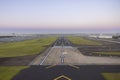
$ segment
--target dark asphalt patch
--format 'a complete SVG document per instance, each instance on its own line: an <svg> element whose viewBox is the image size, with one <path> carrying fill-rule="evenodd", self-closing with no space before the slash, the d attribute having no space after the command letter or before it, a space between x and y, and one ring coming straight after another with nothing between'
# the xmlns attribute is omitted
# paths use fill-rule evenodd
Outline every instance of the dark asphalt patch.
<svg viewBox="0 0 120 80"><path fill-rule="evenodd" d="M83 45L85 46L81 45L83 46L78 46L78 50L84 55L89 56L98 56L105 57L103 56L114 57L120 57L119 55L111 54L113 55L109 54L97 54L94 52L120 52L120 48L119 50L120 45L105 45L97 46Z"/></svg>
<svg viewBox="0 0 120 80"><path fill-rule="evenodd" d="M45 68L49 66L32 66L19 72L18 74L14 76L12 80L56 80L56 78L57 78L61 76L63 77L62 78L57 80L67 80L71 79L72 80L104 80L103 75L102 77L101 73L104 73L108 72L106 73L116 72L114 73L120 72L120 65L100 65L102 66L96 65L86 65L76 66L80 68L78 69L77 69L71 66L65 65L58 65L60 66L56 65L58 66L54 66L50 68ZM68 77L66 78L70 78L69 79L65 79L63 76Z"/></svg>

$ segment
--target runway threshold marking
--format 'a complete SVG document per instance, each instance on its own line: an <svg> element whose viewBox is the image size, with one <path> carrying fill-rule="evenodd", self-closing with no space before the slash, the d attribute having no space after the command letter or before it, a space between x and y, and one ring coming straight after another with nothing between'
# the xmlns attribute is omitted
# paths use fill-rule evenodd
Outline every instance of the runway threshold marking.
<svg viewBox="0 0 120 80"><path fill-rule="evenodd" d="M53 80L73 80L68 77L64 75L62 75L58 77Z"/></svg>

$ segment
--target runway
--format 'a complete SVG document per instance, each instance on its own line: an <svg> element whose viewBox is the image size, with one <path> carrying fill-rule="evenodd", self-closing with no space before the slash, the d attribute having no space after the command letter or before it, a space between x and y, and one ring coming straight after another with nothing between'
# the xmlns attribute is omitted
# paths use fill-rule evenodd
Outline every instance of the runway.
<svg viewBox="0 0 120 80"><path fill-rule="evenodd" d="M38 57L32 65L70 65L68 64L77 65L120 65L120 58L114 57L102 57L90 56L86 56L84 55L75 48L70 46L66 46L62 48L63 47L57 46L53 46L55 47L52 47L46 56L42 57Z"/></svg>

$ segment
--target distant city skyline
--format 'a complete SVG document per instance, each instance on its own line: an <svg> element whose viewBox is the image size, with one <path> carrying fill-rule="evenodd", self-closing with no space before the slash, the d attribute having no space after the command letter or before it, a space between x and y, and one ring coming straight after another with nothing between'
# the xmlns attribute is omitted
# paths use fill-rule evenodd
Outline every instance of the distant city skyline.
<svg viewBox="0 0 120 80"><path fill-rule="evenodd" d="M101 32L105 33L110 32L116 32L116 33L120 32L120 0L0 0L0 32L2 33L6 32L31 33L78 33L83 32L87 33L92 32Z"/></svg>

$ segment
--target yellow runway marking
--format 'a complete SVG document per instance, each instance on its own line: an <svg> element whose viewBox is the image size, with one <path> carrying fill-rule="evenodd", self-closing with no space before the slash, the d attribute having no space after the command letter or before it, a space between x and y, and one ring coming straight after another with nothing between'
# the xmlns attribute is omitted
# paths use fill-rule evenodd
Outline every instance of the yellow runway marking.
<svg viewBox="0 0 120 80"><path fill-rule="evenodd" d="M71 64L67 64L70 66L76 69L79 69L79 67Z"/></svg>
<svg viewBox="0 0 120 80"><path fill-rule="evenodd" d="M56 64L52 65L45 68L47 69L51 68L57 65Z"/></svg>
<svg viewBox="0 0 120 80"><path fill-rule="evenodd" d="M64 75L62 75L58 77L53 80L63 80L64 79L69 80L73 80L68 77Z"/></svg>
<svg viewBox="0 0 120 80"><path fill-rule="evenodd" d="M70 64L65 64L76 69L79 69L80 67ZM45 68L47 69L52 68L58 65L56 64L52 65L49 66Z"/></svg>

